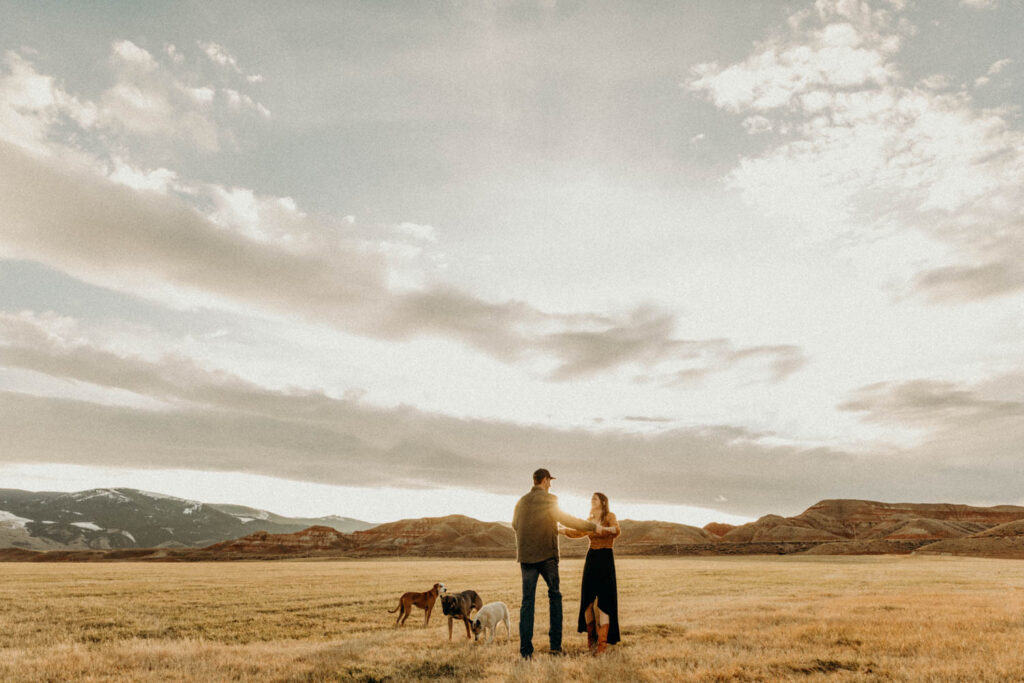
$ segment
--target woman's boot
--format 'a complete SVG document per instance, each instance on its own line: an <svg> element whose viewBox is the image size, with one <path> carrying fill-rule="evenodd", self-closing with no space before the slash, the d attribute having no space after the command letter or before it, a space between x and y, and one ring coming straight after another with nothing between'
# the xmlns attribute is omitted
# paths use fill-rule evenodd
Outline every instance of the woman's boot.
<svg viewBox="0 0 1024 683"><path fill-rule="evenodd" d="M598 641L596 624L592 621L586 623L587 635L587 640L588 650L593 654Z"/></svg>
<svg viewBox="0 0 1024 683"><path fill-rule="evenodd" d="M605 624L597 626L597 641L596 654L598 655L602 654L606 651L608 635L610 624Z"/></svg>

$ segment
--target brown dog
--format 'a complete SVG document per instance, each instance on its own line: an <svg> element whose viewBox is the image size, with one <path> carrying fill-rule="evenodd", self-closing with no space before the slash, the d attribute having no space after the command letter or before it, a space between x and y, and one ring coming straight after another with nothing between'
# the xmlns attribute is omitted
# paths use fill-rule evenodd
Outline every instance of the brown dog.
<svg viewBox="0 0 1024 683"><path fill-rule="evenodd" d="M466 590L454 595L442 595L442 612L448 616L449 641L452 637L453 619L460 619L465 623L467 638L472 639L470 628L471 622L470 615L473 610L480 610L484 604L478 594L472 590Z"/></svg>
<svg viewBox="0 0 1024 683"><path fill-rule="evenodd" d="M406 592L400 598L398 607L394 610L389 610L388 613L399 612L395 626L403 626L405 621L411 613L412 606L415 606L425 610L425 614L424 627L428 625L432 610L439 594L445 592L445 585L440 583L435 583L431 589L425 592Z"/></svg>

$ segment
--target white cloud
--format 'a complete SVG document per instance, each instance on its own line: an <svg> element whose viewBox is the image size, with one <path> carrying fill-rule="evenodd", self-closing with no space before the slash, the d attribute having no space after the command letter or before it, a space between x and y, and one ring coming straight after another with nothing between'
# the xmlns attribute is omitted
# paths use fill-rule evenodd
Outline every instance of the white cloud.
<svg viewBox="0 0 1024 683"><path fill-rule="evenodd" d="M150 52L125 39L111 44L109 63L112 81L94 102L82 99L66 91L54 76L39 73L26 58L15 52L7 52L0 68L0 137L39 154L78 158L80 162L98 167L116 165L116 160L103 160L102 150L116 150L116 156L123 157L140 138L166 156L183 142L205 152L217 151L225 140L233 142L237 139L231 125L254 113L262 119L269 119L270 111L242 91L231 89L222 90L197 82L197 76L183 69L184 58L172 44L163 50L170 63L163 64Z"/></svg>
<svg viewBox="0 0 1024 683"><path fill-rule="evenodd" d="M216 90L208 86L194 86L186 83L170 68L161 68L150 54L126 40L113 45L115 83L100 96L99 105L101 125L127 135L192 142L200 150L211 152L219 150L221 134L218 124L206 107L213 99Z"/></svg>
<svg viewBox="0 0 1024 683"><path fill-rule="evenodd" d="M757 115L747 117L742 121L742 125L749 134L756 134L771 131L775 125L766 117Z"/></svg>
<svg viewBox="0 0 1024 683"><path fill-rule="evenodd" d="M236 72L240 72L237 60L224 46L211 42L207 43L199 41L198 45L206 55L212 62L221 66L226 67Z"/></svg>
<svg viewBox="0 0 1024 683"><path fill-rule="evenodd" d="M998 73L1004 69L1007 66L1013 62L1013 60L1008 58L1004 58L1006 59L999 60L993 63L990 67L988 71L988 75L993 75Z"/></svg>
<svg viewBox="0 0 1024 683"><path fill-rule="evenodd" d="M61 88L54 77L38 73L30 63L15 52L7 52L3 60L8 72L0 77L0 137L36 153L46 154L55 151L51 142L51 129L63 121L68 121L88 129L94 125L98 116L97 108L90 103L80 101Z"/></svg>
<svg viewBox="0 0 1024 683"><path fill-rule="evenodd" d="M935 264L936 268L959 267L961 274L983 266L980 276L1024 256L1024 238L1010 227L1021 221L1019 191L1024 184L1024 134L1013 127L1009 110L979 109L967 94L936 91L948 84L931 76L921 84L905 83L897 59L903 38L915 30L888 10L872 10L866 2L817 2L816 13L800 12L790 20L791 35L773 40L735 65L702 64L695 68L689 87L727 111L748 114L742 125L749 132L776 131L775 143L758 155L744 157L726 179L747 201L770 214L797 221L809 241L860 236L870 240L881 230L922 230L954 247L966 263ZM964 291L986 296L1016 289L1017 278L1002 278L1003 288L964 284ZM988 71L996 74L1009 62L1000 59ZM916 285L923 287L937 278L919 278Z"/></svg>
<svg viewBox="0 0 1024 683"><path fill-rule="evenodd" d="M204 42L200 41L198 45L211 62L226 69L231 72L240 76L244 76L245 81L250 84L256 84L264 81L264 76L260 74L256 73L245 75L239 64L237 58L222 45L212 42Z"/></svg>
<svg viewBox="0 0 1024 683"><path fill-rule="evenodd" d="M309 222L307 215L299 209L295 201L290 197L259 196L248 188L228 188L217 185L208 185L201 190L213 201L213 209L209 216L212 221L218 225L234 230L252 240L277 245L282 248L297 252L312 248L319 248L322 239L317 236L319 228Z"/></svg>
<svg viewBox="0 0 1024 683"><path fill-rule="evenodd" d="M112 47L112 54L121 61L138 67L145 71L153 71L157 69L157 63L151 54L146 50L127 40L121 40L114 43Z"/></svg>
<svg viewBox="0 0 1024 683"><path fill-rule="evenodd" d="M415 240L419 241L432 243L437 241L436 230L433 226L413 223L409 222L404 222L396 225L396 230L402 234L411 237Z"/></svg>
<svg viewBox="0 0 1024 683"><path fill-rule="evenodd" d="M173 45L164 49L172 63L167 67L160 65L152 54L129 41L117 41L110 47L114 81L101 95L97 102L82 101L62 90L53 77L40 74L23 58L15 53L7 53L6 60L9 74L0 81L0 136L41 153L61 143L53 138L53 131L62 119L69 120L83 128L130 136L140 136L167 146L173 142L186 141L207 152L219 150L222 136L230 136L218 114L212 108L218 92L213 86L194 83L195 75L175 72L184 59ZM224 91L222 104L238 112L249 109L266 119L271 112L244 93L232 89Z"/></svg>
<svg viewBox="0 0 1024 683"><path fill-rule="evenodd" d="M999 73L1007 66L1013 62L1013 60L1006 58L998 61L992 64L984 76L981 76L975 79L974 83L976 87L983 87L991 82L991 77Z"/></svg>
<svg viewBox="0 0 1024 683"><path fill-rule="evenodd" d="M946 74L933 74L920 81L919 85L924 88L930 90L944 90L949 89L952 85L951 78Z"/></svg>
<svg viewBox="0 0 1024 683"><path fill-rule="evenodd" d="M136 189L153 191L165 194L174 186L177 180L177 174L169 169L161 168L149 171L144 171L134 167L120 159L115 159L113 169L107 176L114 182Z"/></svg>
<svg viewBox="0 0 1024 683"><path fill-rule="evenodd" d="M266 118L270 118L271 112L265 107L248 96L234 89L229 88L225 88L221 91L225 97L229 106L237 110L246 109L250 109L256 111Z"/></svg>
<svg viewBox="0 0 1024 683"><path fill-rule="evenodd" d="M205 104L212 102L216 92L213 88L207 87L200 87L198 88L185 88L185 92L197 102Z"/></svg>
<svg viewBox="0 0 1024 683"><path fill-rule="evenodd" d="M165 52L170 59L177 64L182 64L185 60L185 56L172 44L167 44L165 47Z"/></svg>
<svg viewBox="0 0 1024 683"><path fill-rule="evenodd" d="M802 94L823 89L844 89L868 85L883 85L893 78L893 70L885 58L899 47L899 37L891 36L882 37L875 33L861 34L852 24L845 23L829 23L824 29L812 32L807 40L797 43L774 43L740 63L723 68L714 63L697 65L694 69L695 77L688 82L688 88L706 93L717 106L735 112L750 110L763 112L788 107Z"/></svg>

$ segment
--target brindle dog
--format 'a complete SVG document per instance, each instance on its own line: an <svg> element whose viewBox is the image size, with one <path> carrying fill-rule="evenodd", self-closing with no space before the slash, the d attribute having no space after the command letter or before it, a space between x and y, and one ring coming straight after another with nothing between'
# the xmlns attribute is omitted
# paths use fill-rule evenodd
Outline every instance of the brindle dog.
<svg viewBox="0 0 1024 683"><path fill-rule="evenodd" d="M472 611L481 609L483 605L482 600L474 590L466 590L453 595L445 595L441 597L443 614L448 615L448 622L449 640L452 640L453 620L460 619L465 623L467 639L472 639L470 615Z"/></svg>
<svg viewBox="0 0 1024 683"><path fill-rule="evenodd" d="M400 598L398 607L394 610L389 610L388 613L399 612L395 626L404 625L405 621L411 613L411 608L415 606L425 610L424 628L428 625L432 610L439 594L444 593L446 589L443 583L435 583L431 589L425 592L406 592Z"/></svg>

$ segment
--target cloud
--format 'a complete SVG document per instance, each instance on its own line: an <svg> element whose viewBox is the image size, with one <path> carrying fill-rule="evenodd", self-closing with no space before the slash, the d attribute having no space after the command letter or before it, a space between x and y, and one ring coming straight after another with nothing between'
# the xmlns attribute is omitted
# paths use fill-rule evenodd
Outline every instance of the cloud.
<svg viewBox="0 0 1024 683"><path fill-rule="evenodd" d="M813 106L820 93L836 89L849 89L885 85L893 79L895 69L887 61L887 56L899 48L898 36L880 34L872 25L880 20L863 10L845 12L837 5L834 20L818 30L807 33L800 31L800 41L768 43L761 51L742 62L724 68L713 62L694 66L694 77L686 84L691 90L706 93L715 105L732 112L755 111L770 111L791 106Z"/></svg>
<svg viewBox="0 0 1024 683"><path fill-rule="evenodd" d="M688 373L700 378L729 370L754 357L772 369L764 381L779 381L799 365L783 347L737 348L727 340L689 340L677 338L678 321L673 315L643 308L617 313L550 314L519 301L490 302L444 284L437 278L445 265L434 226L409 221L390 226L332 225L309 218L290 197L261 196L249 189L189 181L168 167L147 168L123 154L139 136L164 145L169 138L186 139L208 152L218 149L222 136L216 107L263 109L244 93L228 88L201 85L182 72L182 54L170 44L157 56L129 40L114 42L109 59L116 79L95 104L79 101L16 54L8 54L10 73L0 84L0 136L31 153L0 142L6 153L0 188L6 220L0 227L0 256L42 262L89 282L178 304L184 301L297 317L363 336L398 341L431 334L456 339L503 361L526 363L535 373L557 382L622 369L638 380L682 385ZM221 66L237 71L237 60L219 44L202 44L206 57ZM82 133L93 139L88 151L75 145ZM67 250L68 239L75 239L77 249Z"/></svg>
<svg viewBox="0 0 1024 683"><path fill-rule="evenodd" d="M1024 267L1016 260L992 262L976 266L948 266L927 271L917 275L914 282L915 286L934 302L961 302L987 298L1018 291L1024 287Z"/></svg>
<svg viewBox="0 0 1024 683"><path fill-rule="evenodd" d="M102 125L119 131L124 134L153 137L159 135L192 142L197 148L208 152L218 150L220 143L216 122L203 108L212 100L213 88L194 88L174 77L169 70L160 69L156 60L149 52L129 41L123 40L113 43L111 64L116 82L102 94L98 103Z"/></svg>
<svg viewBox="0 0 1024 683"><path fill-rule="evenodd" d="M1006 58L995 62L992 64L984 76L979 77L975 79L974 83L976 87L982 87L991 82L991 77L998 74L1007 66L1013 62L1013 60Z"/></svg>
<svg viewBox="0 0 1024 683"><path fill-rule="evenodd" d="M165 44L164 50L167 55L174 63L179 64L183 63L185 60L185 56L179 51L175 45L171 44Z"/></svg>
<svg viewBox="0 0 1024 683"><path fill-rule="evenodd" d="M954 425L961 427L1008 418L1024 421L1024 390L1018 400L986 397L976 389L964 387L950 381L924 380L889 382L870 385L857 390L850 399L838 406L842 410L860 412L866 421L920 427L948 429ZM1024 387L1024 376L1013 376L1020 387Z"/></svg>
<svg viewBox="0 0 1024 683"><path fill-rule="evenodd" d="M263 82L264 78L261 74L252 74L246 75L241 68L236 57L223 46L216 43L199 41L198 45L203 52L211 62L236 74L245 77L246 82L253 84Z"/></svg>
<svg viewBox="0 0 1024 683"><path fill-rule="evenodd" d="M16 52L7 52L5 58L6 74L0 73L0 137L39 153L61 153L78 145L84 148L104 146L114 149L136 146L143 138L148 145L158 147L164 156L173 150L172 143L187 143L204 152L216 152L225 141L235 140L224 112L229 111L236 117L253 111L265 120L271 112L244 92L200 83L198 75L185 70L183 56L171 45L160 58L127 39L112 43L108 63L112 81L94 102L69 94L54 77L38 73L32 64ZM77 155L85 156L85 149L73 149ZM97 144L82 144L82 138Z"/></svg>
<svg viewBox="0 0 1024 683"><path fill-rule="evenodd" d="M1024 375L1014 372L995 376L973 384L925 379L869 385L854 393L839 409L861 413L864 421L915 429L919 434L916 445L908 451L935 465L931 476L943 469L947 469L951 491L947 501L965 500L996 501L1000 495L1005 502L1020 502L1020 495L1009 493L1008 481L1020 487L1020 444L1024 442ZM987 497L979 490L986 485L998 494ZM904 480L913 488L914 482Z"/></svg>
<svg viewBox="0 0 1024 683"><path fill-rule="evenodd" d="M773 376L772 381L780 381L798 371L806 364L807 359L800 347L792 345L776 345L774 346L762 346L739 349L730 354L730 360L737 362L748 359L763 359L769 362Z"/></svg>
<svg viewBox="0 0 1024 683"><path fill-rule="evenodd" d="M144 71L153 71L157 69L157 63L149 52L128 40L115 41L112 47L113 53L124 63L136 65Z"/></svg>
<svg viewBox="0 0 1024 683"><path fill-rule="evenodd" d="M199 42L198 45L210 60L216 64L223 66L240 73L237 60L226 48L216 43L209 43Z"/></svg>
<svg viewBox="0 0 1024 683"><path fill-rule="evenodd" d="M149 171L145 171L135 167L122 159L113 159L113 169L108 176L111 181L138 190L147 190L166 194L171 188L176 186L178 177L175 172L165 168L160 168Z"/></svg>
<svg viewBox="0 0 1024 683"><path fill-rule="evenodd" d="M1 142L6 172L0 180L0 202L5 208L5 220L0 226L0 243L9 257L41 261L84 280L127 291L152 291L156 282L281 315L292 315L364 336L400 340L426 334L452 337L506 362L553 359L557 364L548 371L552 379L567 380L635 363L644 368L696 358L707 347L721 347L702 371L720 371L736 351L724 342L679 341L673 337L676 322L672 316L641 310L623 316L547 314L521 302L488 302L440 283L413 290L392 290L388 285L387 258L373 246L312 222L287 198L259 198L246 190L213 189L214 210L208 218L176 196L132 191L88 172L63 169L55 160L42 160Z"/></svg>
<svg viewBox="0 0 1024 683"><path fill-rule="evenodd" d="M945 262L931 265L909 283L914 292L934 302L974 300L1020 291L1024 283L1007 265L1024 259L1024 239L1021 232L1020 189L1024 184L1024 133L1015 127L1011 108L980 108L966 92L943 92L934 74L918 83L908 82L899 63L901 46L917 30L898 14L899 6L841 1L820 3L791 17L787 30L761 45L747 58L733 65L698 64L686 86L727 112L745 115L742 125L749 133L770 134L769 144L755 155L743 157L725 179L750 205L803 227L809 241L860 240L868 242L889 231L918 231L951 248ZM989 69L997 74L1006 64L1004 59Z"/></svg>
<svg viewBox="0 0 1024 683"><path fill-rule="evenodd" d="M794 513L823 497L1005 502L1019 499L1019 467L1001 459L911 451L873 455L771 442L770 436L728 426L673 429L644 434L615 431L562 430L488 420L458 419L402 407L383 408L310 390L270 390L223 372L207 371L185 356L140 357L115 353L98 344L72 320L26 313L0 316L0 365L64 380L138 394L159 403L153 409L0 391L0 433L4 433L3 461L233 471L354 486L446 487L457 478L459 486L505 494L522 491L529 475L538 465L558 470L564 491L607 490L615 499L699 505L741 514ZM965 483L962 470L965 457L978 477ZM944 398L940 387L938 401L971 405L963 397Z"/></svg>
<svg viewBox="0 0 1024 683"><path fill-rule="evenodd" d="M84 128L92 128L99 114L95 105L82 102L65 91L54 77L38 73L32 64L15 52L6 52L3 61L7 72L0 74L0 138L13 141L25 148L41 154L50 152L50 132L52 127L68 122Z"/></svg>
<svg viewBox="0 0 1024 683"><path fill-rule="evenodd" d="M681 358L694 358L707 346L709 342L687 342L674 339L675 319L671 316L647 310L635 311L630 320L597 330L561 331L545 335L541 344L563 362L553 374L554 379L565 380L617 366L627 360L631 360L650 367L669 355Z"/></svg>
<svg viewBox="0 0 1024 683"><path fill-rule="evenodd" d="M404 222L397 225L395 229L399 232L413 238L418 241L429 242L437 242L436 229L432 226L428 225L424 225L408 222Z"/></svg>
<svg viewBox="0 0 1024 683"><path fill-rule="evenodd" d="M773 128L773 124L768 118L758 115L745 117L742 122L743 128L750 134L756 134L764 132L770 132Z"/></svg>

